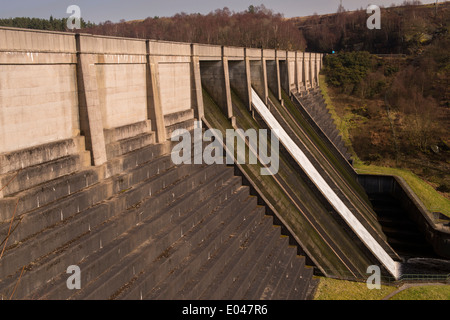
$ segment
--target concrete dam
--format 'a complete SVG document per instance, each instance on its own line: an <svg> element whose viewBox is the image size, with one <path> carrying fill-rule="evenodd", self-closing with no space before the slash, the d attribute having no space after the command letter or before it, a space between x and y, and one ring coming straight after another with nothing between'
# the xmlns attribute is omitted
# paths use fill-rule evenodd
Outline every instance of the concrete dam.
<svg viewBox="0 0 450 320"><path fill-rule="evenodd" d="M397 281L404 275L405 257L419 257L415 250L420 247L433 258L450 259L450 227L447 219L429 213L404 182L396 177L358 175L352 167L351 157L327 109L320 92L319 79L323 55L318 53L219 46L8 28L0 29L0 298L24 299L311 299L317 285L316 275L362 281L368 278L368 266L378 266L383 276ZM183 151L193 156L181 163L173 162L175 151L185 136L199 133L203 140ZM216 163L189 161L214 149ZM394 212L378 207L388 199L401 209ZM259 137L258 145L252 144L251 130L268 133ZM416 228L414 232L402 230L406 221ZM231 145L227 143L228 132L235 132ZM400 210L403 221L393 225ZM261 142L271 151L262 155ZM234 145L244 145L244 156ZM207 131L214 134L204 140Z"/></svg>

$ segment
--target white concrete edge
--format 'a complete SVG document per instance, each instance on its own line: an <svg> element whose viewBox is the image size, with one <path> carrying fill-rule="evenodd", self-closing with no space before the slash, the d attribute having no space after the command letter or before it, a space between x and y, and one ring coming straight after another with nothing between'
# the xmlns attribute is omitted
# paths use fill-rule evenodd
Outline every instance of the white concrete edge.
<svg viewBox="0 0 450 320"><path fill-rule="evenodd" d="M281 126L252 87L252 103L266 123L272 129L278 129L274 131L280 141L288 150L292 154L294 158L323 194L346 222L369 249L396 279L400 277L399 263L393 260L380 245L356 218L352 213L326 182L301 150L289 136Z"/></svg>

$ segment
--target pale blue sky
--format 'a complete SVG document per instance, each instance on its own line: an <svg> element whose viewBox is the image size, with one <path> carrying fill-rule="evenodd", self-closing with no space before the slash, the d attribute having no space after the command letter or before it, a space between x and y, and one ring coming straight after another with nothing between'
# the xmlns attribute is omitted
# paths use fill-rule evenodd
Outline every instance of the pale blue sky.
<svg viewBox="0 0 450 320"><path fill-rule="evenodd" d="M28 17L47 18L51 15L58 18L68 17L66 10L69 5L78 5L81 10L81 15L84 20L98 23L109 20L117 23L120 19L131 20L157 16L172 16L177 13L183 12L188 13L199 13L206 14L218 8L228 7L232 11L238 12L247 9L250 4L257 5L263 4L277 13L281 13L286 17L305 16L315 14L335 13L341 0L230 0L226 1L208 0L115 0L1 0L0 11L0 18L19 17ZM344 7L348 10L354 10L362 7L366 7L370 4L389 6L394 3L401 4L404 0L342 0ZM435 3L435 0L422 0L422 3Z"/></svg>

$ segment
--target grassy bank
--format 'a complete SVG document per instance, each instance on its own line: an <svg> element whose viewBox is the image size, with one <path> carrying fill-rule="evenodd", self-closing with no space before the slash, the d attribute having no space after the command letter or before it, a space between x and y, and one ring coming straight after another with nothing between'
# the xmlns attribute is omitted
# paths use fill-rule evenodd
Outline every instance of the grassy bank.
<svg viewBox="0 0 450 320"><path fill-rule="evenodd" d="M368 289L367 284L363 282L355 282L321 277L317 290L314 297L314 300L380 300L396 290L397 288L393 286L381 286L381 289Z"/></svg>
<svg viewBox="0 0 450 320"><path fill-rule="evenodd" d="M403 290L398 290L402 287L381 285L381 289L368 289L367 284L363 282L356 282L320 277L320 281L313 300L381 300L386 298L387 296L392 295L388 300L450 300L450 285L429 285L425 284L412 286Z"/></svg>

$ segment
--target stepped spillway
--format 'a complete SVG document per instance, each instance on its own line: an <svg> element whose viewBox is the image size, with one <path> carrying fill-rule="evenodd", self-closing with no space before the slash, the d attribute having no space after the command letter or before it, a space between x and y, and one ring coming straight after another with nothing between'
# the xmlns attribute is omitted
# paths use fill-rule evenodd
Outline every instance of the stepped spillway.
<svg viewBox="0 0 450 320"><path fill-rule="evenodd" d="M30 187L10 196L25 202L15 214L20 224L8 239L8 244L0 262L0 293L8 298L15 288L14 298L29 299L269 299L305 299L311 294L315 283L312 278L313 269L305 265L305 258L298 255L297 250L273 223L273 218L265 214L265 207L258 206L256 197L250 195L248 187L242 185L241 178L234 175L234 169L226 165L174 165L171 160L171 142L156 144L146 124L137 124L126 128L122 127L107 133L109 160L103 169L110 177L102 179L102 170L93 172L78 164L70 172L60 171L60 176ZM66 283L68 276L65 269L71 265L77 265L81 271L81 290L69 290ZM192 114L167 117L171 132L178 128L193 129ZM51 174L52 163L65 160L66 156L39 165ZM22 174L33 173L37 168L31 166L20 170ZM0 228L1 235L7 235L9 224L5 223ZM0 200L1 208L11 200L8 196ZM67 191L72 182L80 187ZM120 135L120 132L132 132L132 137ZM59 192L62 180L66 193ZM82 176L83 185L77 183ZM21 285L15 287L19 278Z"/></svg>
<svg viewBox="0 0 450 320"><path fill-rule="evenodd" d="M367 231L362 225L354 216L347 207L330 187L311 163L305 155L287 134L270 112L254 90L252 90L252 102L258 112L278 137L283 145L287 148L290 153L301 166L315 184L340 214L348 224L376 256L395 278L399 276L397 263L393 260L379 244Z"/></svg>

